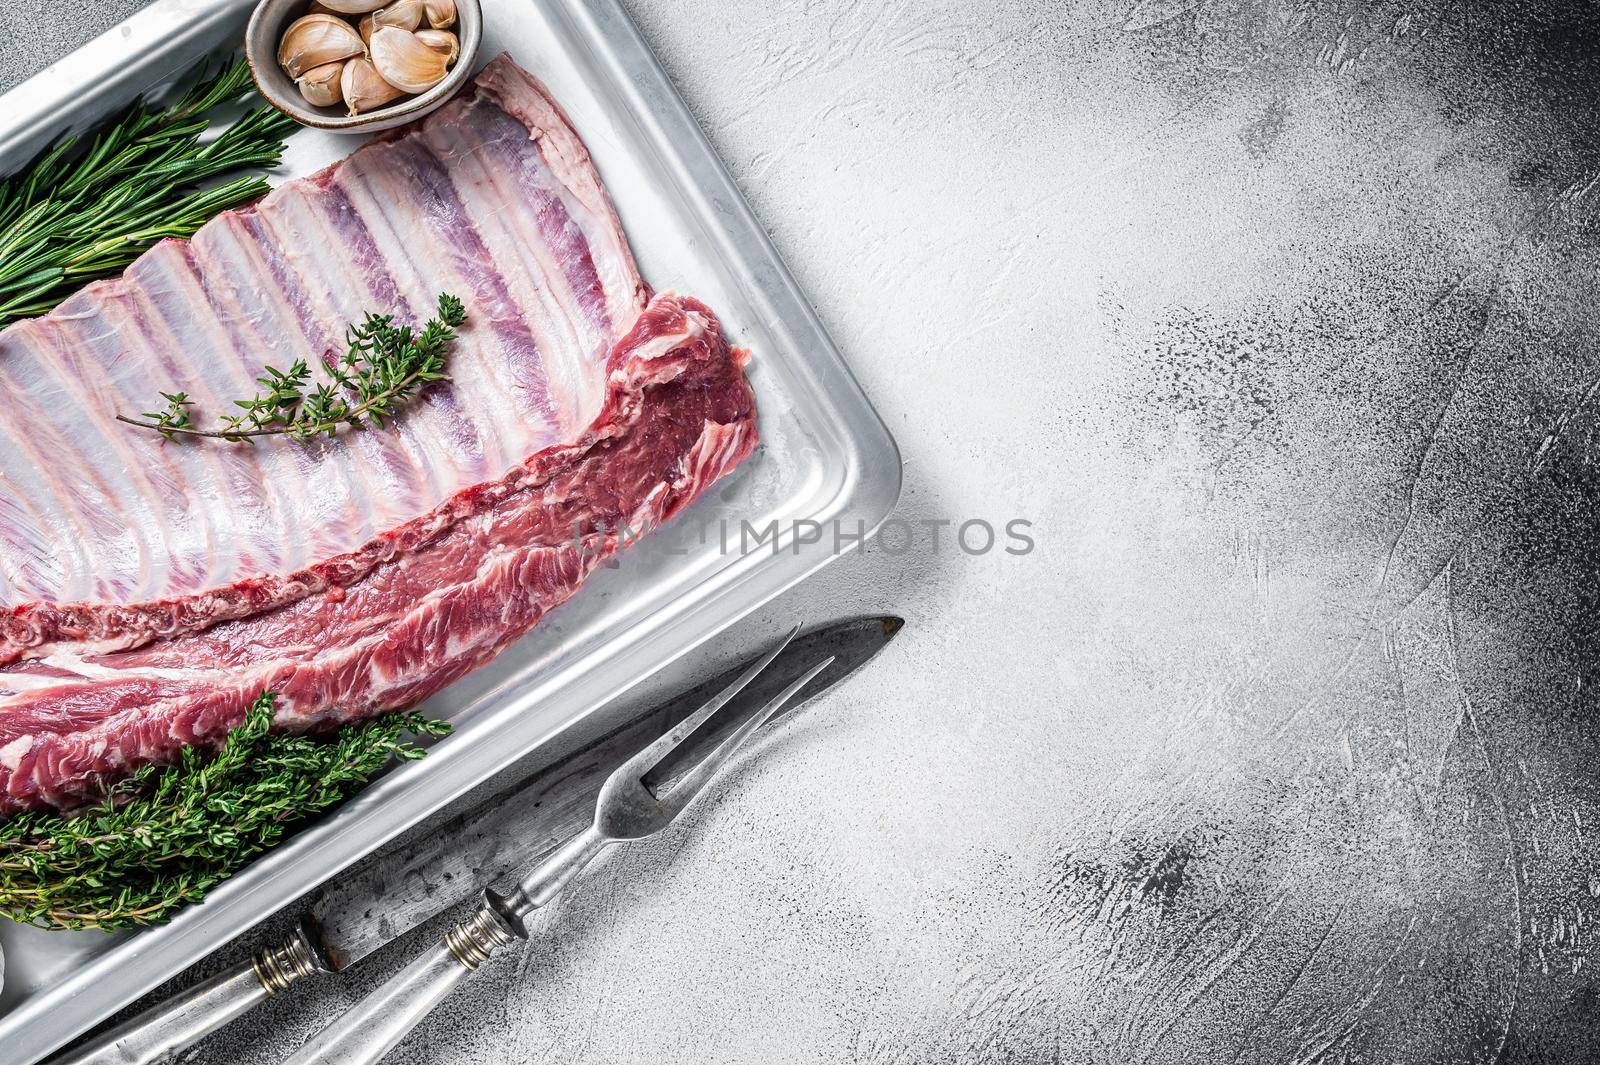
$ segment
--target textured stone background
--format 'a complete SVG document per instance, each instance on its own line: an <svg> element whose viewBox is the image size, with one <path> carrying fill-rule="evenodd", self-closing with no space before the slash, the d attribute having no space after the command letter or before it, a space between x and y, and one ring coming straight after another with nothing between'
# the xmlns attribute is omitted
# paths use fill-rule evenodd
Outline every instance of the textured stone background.
<svg viewBox="0 0 1600 1065"><path fill-rule="evenodd" d="M1359 0L630 0L633 11L898 435L908 461L903 517L1035 521L1039 550L1023 558L914 550L846 559L763 615L763 622L872 608L903 612L913 624L879 664L778 731L691 824L599 867L526 955L490 968L393 1058L408 1063L974 1061L1547 1062L1600 1056L1592 925L1599 913L1596 679L1600 658L1597 283L1600 243L1596 22L1568 0L1516 3ZM190 1061L272 1062L394 964L404 948L324 993L283 1005L190 1055ZM37 14L1 13L0 84L14 80L133 7L68 1Z"/></svg>

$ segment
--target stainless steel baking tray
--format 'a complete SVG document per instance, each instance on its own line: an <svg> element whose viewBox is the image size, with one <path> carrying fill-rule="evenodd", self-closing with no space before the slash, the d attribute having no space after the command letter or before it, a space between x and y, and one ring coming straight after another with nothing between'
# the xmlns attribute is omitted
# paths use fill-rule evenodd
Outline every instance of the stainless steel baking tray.
<svg viewBox="0 0 1600 1065"><path fill-rule="evenodd" d="M758 395L764 444L755 457L679 519L624 554L616 568L599 571L572 602L492 664L432 700L426 709L454 721L457 731L425 760L390 773L331 817L260 860L168 925L130 935L47 933L0 922L7 969L0 1001L0 1061L27 1065L556 735L562 729L823 565L835 555L832 534L815 543L787 543L795 521L838 522L847 533L874 528L896 504L901 482L897 447L650 51L615 0L489 0L482 61L505 49L547 82L586 140L615 199L645 276L660 290L677 289L704 298L723 315L737 341L755 350L751 374ZM16 168L56 132L86 123L175 75L200 55L236 40L248 13L248 0L162 0L5 96L0 105L0 173ZM353 139L305 130L293 138L284 174L306 174L357 147ZM761 530L775 520L785 532L786 545L741 551L740 522Z"/></svg>

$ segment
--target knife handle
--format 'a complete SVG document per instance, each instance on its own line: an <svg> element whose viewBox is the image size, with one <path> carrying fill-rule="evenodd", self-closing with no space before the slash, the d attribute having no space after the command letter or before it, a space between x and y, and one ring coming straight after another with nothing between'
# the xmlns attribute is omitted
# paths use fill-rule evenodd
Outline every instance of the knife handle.
<svg viewBox="0 0 1600 1065"><path fill-rule="evenodd" d="M507 922L485 900L469 919L450 929L433 948L418 957L337 1020L314 1035L282 1065L377 1065L408 1033L446 999L466 976L475 971L494 951L518 937Z"/></svg>
<svg viewBox="0 0 1600 1065"><path fill-rule="evenodd" d="M316 948L316 942L302 921L286 942L268 949L182 993L159 1004L52 1061L48 1065L150 1065L166 1055L188 1047L303 978L331 970Z"/></svg>

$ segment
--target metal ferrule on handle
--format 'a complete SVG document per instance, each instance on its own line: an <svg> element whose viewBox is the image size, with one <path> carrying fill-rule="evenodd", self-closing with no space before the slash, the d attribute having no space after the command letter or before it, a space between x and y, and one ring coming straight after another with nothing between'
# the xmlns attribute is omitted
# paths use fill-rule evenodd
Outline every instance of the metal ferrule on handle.
<svg viewBox="0 0 1600 1065"><path fill-rule="evenodd" d="M528 937L522 920L534 909L552 899L609 843L592 825L548 854L510 897L487 894L469 919L449 929L434 948L423 954L342 1017L307 1041L284 1065L374 1065L453 992L456 986L507 942Z"/></svg>
<svg viewBox="0 0 1600 1065"><path fill-rule="evenodd" d="M318 951L313 938L302 923L284 943L274 946L133 1018L52 1061L49 1065L150 1065L173 1053L188 1047L304 978L331 970Z"/></svg>
<svg viewBox="0 0 1600 1065"><path fill-rule="evenodd" d="M549 903L611 842L592 825L548 854L527 877L523 879L511 893L503 895L491 890L485 893L486 900L520 938L527 938L526 919L534 910Z"/></svg>
<svg viewBox="0 0 1600 1065"><path fill-rule="evenodd" d="M481 903L470 918L449 930L433 948L421 955L346 1014L306 1042L284 1065L375 1065L446 998L464 978L501 947L518 937L487 902Z"/></svg>

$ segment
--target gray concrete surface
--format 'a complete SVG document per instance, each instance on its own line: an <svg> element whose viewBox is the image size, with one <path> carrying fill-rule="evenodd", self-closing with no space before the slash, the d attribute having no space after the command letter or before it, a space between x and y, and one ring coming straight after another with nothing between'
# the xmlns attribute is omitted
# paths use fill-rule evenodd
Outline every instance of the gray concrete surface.
<svg viewBox="0 0 1600 1065"><path fill-rule="evenodd" d="M906 519L1031 519L1039 547L1026 557L935 550L925 530L909 551L846 558L766 612L762 622L870 608L903 612L912 626L882 663L778 732L690 826L608 862L552 919L532 950L492 967L395 1055L406 1063L976 1061L1544 1062L1596 1057L1597 777L1597 308L1595 27L1578 5L1270 0L781 0L632 0L630 6L898 435L907 459ZM273 1062L393 964L401 950L338 988L283 1005L190 1055L188 1061ZM47 28L2 55L5 82L127 8L66 3L36 17Z"/></svg>

